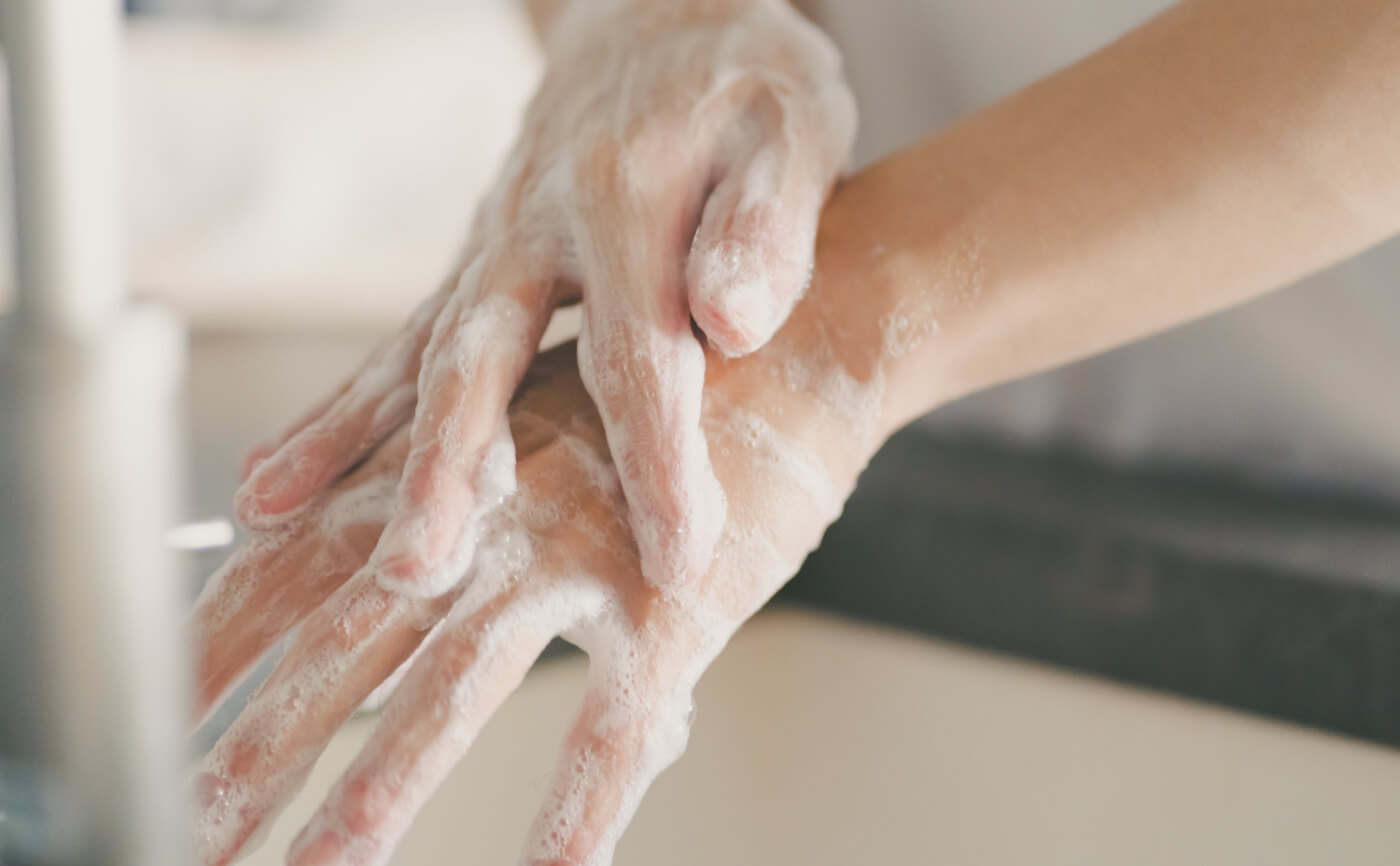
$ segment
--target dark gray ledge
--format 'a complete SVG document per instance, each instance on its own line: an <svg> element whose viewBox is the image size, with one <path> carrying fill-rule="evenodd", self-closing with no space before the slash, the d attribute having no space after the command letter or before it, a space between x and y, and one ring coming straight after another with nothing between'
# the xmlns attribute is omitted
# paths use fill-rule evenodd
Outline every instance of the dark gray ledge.
<svg viewBox="0 0 1400 866"><path fill-rule="evenodd" d="M1238 481L1109 468L1064 455L1034 455L971 443L948 443L911 430L894 438L873 462L841 518L781 598L1367 739L1400 746L1400 505L1318 492L1262 488Z"/></svg>

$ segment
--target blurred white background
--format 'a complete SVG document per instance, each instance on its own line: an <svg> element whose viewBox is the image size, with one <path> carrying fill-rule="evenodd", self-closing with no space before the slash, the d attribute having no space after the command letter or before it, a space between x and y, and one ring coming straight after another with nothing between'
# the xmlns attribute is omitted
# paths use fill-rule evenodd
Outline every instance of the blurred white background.
<svg viewBox="0 0 1400 866"><path fill-rule="evenodd" d="M303 13L288 20L134 16L126 34L126 231L128 283L137 294L162 299L184 315L196 331L390 331L447 273L473 210L515 134L517 120L539 74L540 58L532 33L514 2L480 0L466 3L307 3L281 11ZM269 3L195 3L145 5L254 11Z"/></svg>

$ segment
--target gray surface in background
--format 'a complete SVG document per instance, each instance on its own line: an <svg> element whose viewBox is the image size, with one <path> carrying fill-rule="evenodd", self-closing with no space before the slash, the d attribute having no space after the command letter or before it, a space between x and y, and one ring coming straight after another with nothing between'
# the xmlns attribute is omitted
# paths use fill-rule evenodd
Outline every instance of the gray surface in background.
<svg viewBox="0 0 1400 866"><path fill-rule="evenodd" d="M1153 687L1400 745L1400 506L1325 491L1259 487L1241 478L1195 475L1176 468L1110 468L1078 458L944 439L914 429L898 436L873 463L842 519L782 597L880 622L954 638ZM195 341L190 376L191 435L195 460L193 501L197 518L228 514L239 456L252 442L275 431L354 369L377 340L370 335L321 335L206 336ZM214 569L222 555L205 555L198 561L198 581ZM219 717L226 722L242 702L236 697Z"/></svg>
<svg viewBox="0 0 1400 866"><path fill-rule="evenodd" d="M1255 487L1236 479L1149 469L1113 469L1064 454L1029 454L979 443L941 441L917 429L897 436L873 462L844 514L783 596L854 616L952 638L1171 692L1400 746L1400 505L1321 491Z"/></svg>

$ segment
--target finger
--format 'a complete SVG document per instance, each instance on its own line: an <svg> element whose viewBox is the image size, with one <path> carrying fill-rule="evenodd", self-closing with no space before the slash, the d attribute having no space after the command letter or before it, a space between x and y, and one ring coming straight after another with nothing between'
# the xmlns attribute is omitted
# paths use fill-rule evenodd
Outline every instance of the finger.
<svg viewBox="0 0 1400 866"><path fill-rule="evenodd" d="M198 815L196 843L200 862L206 866L230 863L255 832L281 810L300 786L332 735L373 689L404 662L451 605L450 595L434 600L414 600L380 589L370 573L363 571L343 586L305 622L285 656L239 717L201 763L193 784Z"/></svg>
<svg viewBox="0 0 1400 866"><path fill-rule="evenodd" d="M614 849L649 786L685 750L692 713L688 690L656 692L614 681L591 684L584 706L568 736L554 774L551 793L532 824L522 862L538 866L558 864L606 864L611 862Z"/></svg>
<svg viewBox="0 0 1400 866"><path fill-rule="evenodd" d="M240 479L246 481L259 464L277 452L285 443L302 430L326 414L335 403L349 391L355 381L353 377L340 385L329 397L322 400L299 417L276 437L257 444L246 453L240 464Z"/></svg>
<svg viewBox="0 0 1400 866"><path fill-rule="evenodd" d="M321 866L352 863L362 866L386 863L415 815L470 746L485 723L515 689L561 624L552 613L506 594L461 617L452 616L421 655L391 699L371 739L291 846L287 860L289 866Z"/></svg>
<svg viewBox="0 0 1400 866"><path fill-rule="evenodd" d="M398 492L395 511L372 560L385 587L426 597L445 591L462 577L471 559L481 514L498 504L514 489L514 456L504 419L507 405L538 346L552 310L548 281L531 275L518 260L486 254L463 274L462 284L442 316L425 351L419 386L420 406L413 422L410 451Z"/></svg>
<svg viewBox="0 0 1400 866"><path fill-rule="evenodd" d="M257 463L235 496L235 510L243 524L253 528L274 527L352 467L411 416L417 399L416 383L423 351L449 293L445 290L434 294L420 306L400 333L375 352L351 382L319 413L311 412L274 452ZM258 449L248 458L253 461L263 449Z"/></svg>
<svg viewBox="0 0 1400 866"><path fill-rule="evenodd" d="M684 584L706 571L724 518L724 498L715 479L699 421L704 373L703 353L690 331L664 333L632 320L601 321L606 313L588 309L578 343L579 365L585 386L597 404L629 507L629 517L640 552L643 574L657 586Z"/></svg>
<svg viewBox="0 0 1400 866"><path fill-rule="evenodd" d="M190 631L199 653L196 668L194 723L200 725L265 652L365 564L385 524L407 442L406 432L382 446L369 461L336 486L324 502L283 528L251 538L206 584L191 616Z"/></svg>
<svg viewBox="0 0 1400 866"><path fill-rule="evenodd" d="M239 550L209 581L196 604L190 627L197 649L193 722L195 728L202 724L271 646L306 616L357 568L320 562L318 543L310 537L310 529L303 526ZM371 536L366 556L375 541Z"/></svg>
<svg viewBox="0 0 1400 866"><path fill-rule="evenodd" d="M686 264L690 312L712 346L727 356L745 355L766 343L781 326L811 278L819 213L846 152L822 144L833 134L819 129L803 134L798 118L783 118L771 97L752 110L776 119L759 118L763 143L733 162L706 203Z"/></svg>
<svg viewBox="0 0 1400 866"><path fill-rule="evenodd" d="M658 585L684 583L708 568L724 515L723 497L713 473L700 424L701 397L704 381L704 355L691 330L678 263L683 259L684 218L682 212L628 191L634 183L606 150L597 156L588 174L590 205L578 216L581 262L588 293L578 347L579 368L586 388L598 407L626 497L646 579Z"/></svg>

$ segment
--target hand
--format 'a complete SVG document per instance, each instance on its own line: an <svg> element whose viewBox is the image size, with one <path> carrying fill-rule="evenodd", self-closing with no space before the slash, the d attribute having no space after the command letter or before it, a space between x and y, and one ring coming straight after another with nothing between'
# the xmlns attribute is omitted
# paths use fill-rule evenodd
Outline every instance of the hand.
<svg viewBox="0 0 1400 866"><path fill-rule="evenodd" d="M238 496L238 514L249 527L267 528L282 521L369 453L416 411L396 506L374 558L384 585L427 597L447 590L471 561L483 511L501 498L483 490L482 459L555 306L582 297L585 318L577 352L583 382L599 409L640 549L643 574L658 585L686 581L707 571L726 508L699 425L705 361L691 318L718 352L739 356L764 344L784 321L809 277L819 210L852 144L856 115L835 51L822 35L781 0L715 0L661 3L644 0L574 0L552 31L547 72L499 183L479 212L460 270L342 390L295 425L281 443L257 450L247 463L251 474Z"/></svg>
<svg viewBox="0 0 1400 866"><path fill-rule="evenodd" d="M539 356L508 413L518 452L519 490L489 519L471 579L439 598L417 599L380 588L364 564L392 507L392 489L411 450L406 428L397 432L365 462L282 527L256 536L210 581L193 618L200 647L197 716L202 717L284 632L301 625L278 667L204 761L196 780L201 863L225 864L293 794L336 729L374 689L416 654L369 743L293 846L290 864L383 864L415 814L551 638L561 634L590 654L589 688L558 765L551 792L531 831L525 862L605 864L650 781L685 747L692 686L734 631L788 579L834 517L878 438L879 377L864 383L847 373L820 328L790 326L779 339L752 359L711 363L703 423L730 508L713 563L696 581L663 591L644 580L626 521L626 506L598 416L568 346Z"/></svg>

